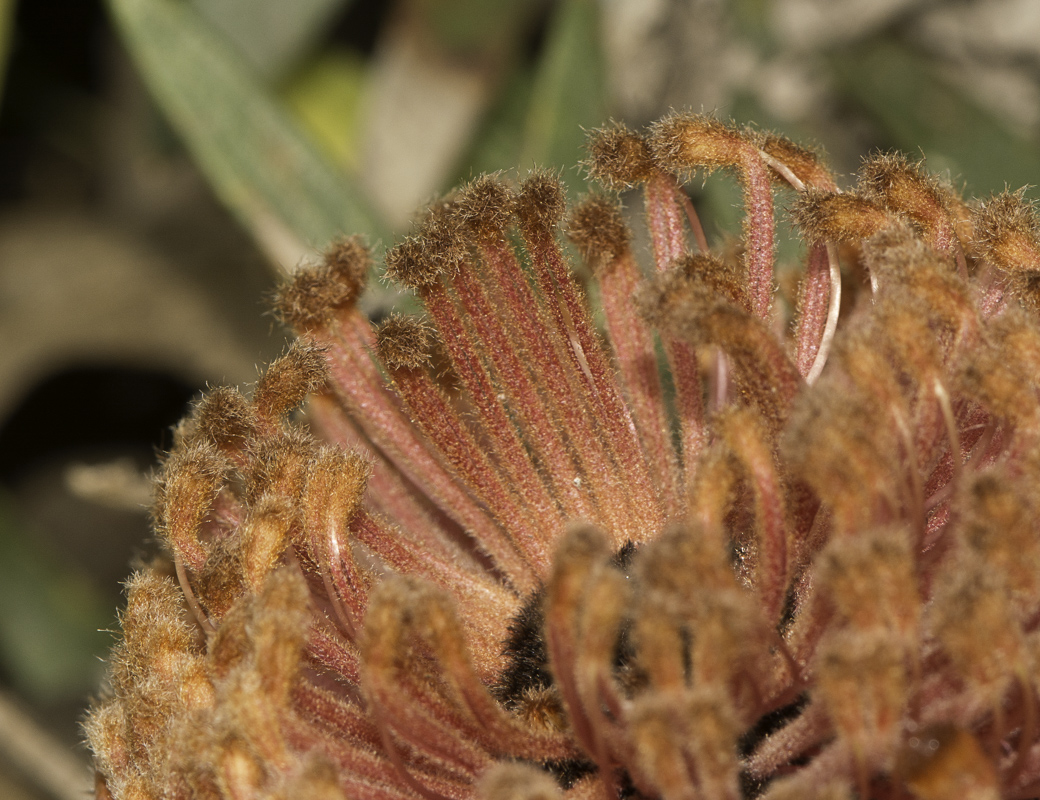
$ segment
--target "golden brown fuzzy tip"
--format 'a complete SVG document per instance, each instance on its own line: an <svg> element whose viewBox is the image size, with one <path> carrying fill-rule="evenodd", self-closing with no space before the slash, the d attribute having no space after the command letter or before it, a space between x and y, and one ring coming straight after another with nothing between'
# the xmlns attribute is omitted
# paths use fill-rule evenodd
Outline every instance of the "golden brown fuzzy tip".
<svg viewBox="0 0 1040 800"><path fill-rule="evenodd" d="M183 433L186 438L197 436L224 449L241 449L256 434L258 422L254 408L237 389L230 387L218 387L207 394L199 401L189 424Z"/></svg>
<svg viewBox="0 0 1040 800"><path fill-rule="evenodd" d="M250 513L240 529L242 570L247 582L254 592L260 591L268 574L274 570L290 542L290 531L295 515L294 510L284 498L270 495L264 497L250 509Z"/></svg>
<svg viewBox="0 0 1040 800"><path fill-rule="evenodd" d="M848 628L831 632L822 642L816 657L817 683L819 695L839 735L854 752L889 751L895 746L900 730L900 713L909 690L904 657L896 643L892 632L885 630L858 631Z"/></svg>
<svg viewBox="0 0 1040 800"><path fill-rule="evenodd" d="M682 257L673 268L655 275L641 286L635 297L636 305L644 319L653 327L674 331L677 327L682 328L696 316L712 308L729 306L749 314L750 301L746 289L746 284L739 269L709 254L695 254Z"/></svg>
<svg viewBox="0 0 1040 800"><path fill-rule="evenodd" d="M823 783L815 780L809 785L804 775L796 774L790 777L784 777L769 784L768 800L802 800L809 795L816 800L853 800L853 794L851 789L844 780L835 778Z"/></svg>
<svg viewBox="0 0 1040 800"><path fill-rule="evenodd" d="M499 762L489 769L482 779L479 788L479 796L488 800L557 800L563 796L561 790L546 772L533 766L514 762Z"/></svg>
<svg viewBox="0 0 1040 800"><path fill-rule="evenodd" d="M936 177L926 174L921 163L912 164L902 154L879 154L865 160L859 174L859 192L861 196L904 214L917 223L930 230L948 214L948 192L943 191Z"/></svg>
<svg viewBox="0 0 1040 800"><path fill-rule="evenodd" d="M188 651L197 647L198 642L194 632L183 616L183 596L175 581L151 571L140 571L133 574L126 583L127 607L118 617L125 638L117 653L130 673L129 677L136 677L152 663L161 668L166 666L166 660L179 651Z"/></svg>
<svg viewBox="0 0 1040 800"><path fill-rule="evenodd" d="M221 619L221 623L207 643L206 660L213 676L219 681L225 679L230 671L243 664L250 653L251 645L249 633L246 627L249 606L248 600L234 606L226 616Z"/></svg>
<svg viewBox="0 0 1040 800"><path fill-rule="evenodd" d="M703 685L694 688L685 699L681 711L682 717L689 721L691 732L691 748L697 760L700 786L704 788L704 795L718 797L737 797L741 795L738 783L739 764L736 743L741 731L741 724L732 700L720 686Z"/></svg>
<svg viewBox="0 0 1040 800"><path fill-rule="evenodd" d="M927 367L921 359L931 352L933 337L961 336L966 329L975 329L980 323L968 284L957 272L951 260L946 259L914 234L908 226L896 225L868 239L863 246L863 262L868 272L882 279L877 320L883 324L884 335L896 352L902 352L927 373L939 363L936 352L933 367ZM912 317L925 320L932 330L922 342L919 324Z"/></svg>
<svg viewBox="0 0 1040 800"><path fill-rule="evenodd" d="M699 168L709 170L736 165L750 144L746 134L723 123L711 116L686 113L676 113L653 124L649 138L649 146L657 165L662 169L673 172L681 172Z"/></svg>
<svg viewBox="0 0 1040 800"><path fill-rule="evenodd" d="M592 195L582 200L573 210L568 221L568 236L578 248L584 260L595 270L610 267L613 263L629 246L631 235L622 217L620 208L617 203L601 195Z"/></svg>
<svg viewBox="0 0 1040 800"><path fill-rule="evenodd" d="M900 399L899 386L890 362L877 346L878 331L868 325L851 330L836 346L832 357L839 368L823 374L812 391L801 394L793 407L782 445L785 460L793 473L813 487L817 494L835 509L837 531L843 531L880 497L887 497L897 490L892 465L898 461L898 446L893 430L877 424Z"/></svg>
<svg viewBox="0 0 1040 800"><path fill-rule="evenodd" d="M331 525L348 526L361 506L371 473L371 464L360 454L329 447L321 449L309 466L304 507L305 523L309 530L323 532Z"/></svg>
<svg viewBox="0 0 1040 800"><path fill-rule="evenodd" d="M290 282L281 287L276 297L275 308L276 314L281 321L297 330L308 330L326 325L330 320L336 307L348 300L349 296L343 287L331 280L328 271L322 267L307 267L299 270Z"/></svg>
<svg viewBox="0 0 1040 800"><path fill-rule="evenodd" d="M469 252L469 245L465 230L465 222L457 207L457 201L445 201L432 205L426 212L418 228L417 235L429 248L429 256L441 270L449 274L456 271Z"/></svg>
<svg viewBox="0 0 1040 800"><path fill-rule="evenodd" d="M708 253L698 253L688 254L677 261L675 266L687 280L704 284L717 296L750 313L750 299L746 280L742 268Z"/></svg>
<svg viewBox="0 0 1040 800"><path fill-rule="evenodd" d="M412 575L394 575L385 579L376 586L369 597L361 643L361 651L367 673L376 681L389 680L396 685L394 673L405 668L408 660L415 657L410 651L409 644L421 642L432 651L435 659L441 663L451 660L457 664L468 659L465 642L454 606L444 590Z"/></svg>
<svg viewBox="0 0 1040 800"><path fill-rule="evenodd" d="M854 243L871 236L894 223L894 219L890 213L872 201L850 193L840 194L810 190L800 194L791 208L791 212L797 224L802 230L807 241L823 240Z"/></svg>
<svg viewBox="0 0 1040 800"><path fill-rule="evenodd" d="M324 253L324 262L328 269L346 284L353 283L358 295L362 291L372 264L371 253L361 236L356 235L334 241Z"/></svg>
<svg viewBox="0 0 1040 800"><path fill-rule="evenodd" d="M298 569L284 567L269 573L251 611L250 631L253 635L251 640L261 691L270 699L265 701L276 709L275 701L286 697L301 666L301 658L312 621L310 611L310 592L302 572Z"/></svg>
<svg viewBox="0 0 1040 800"><path fill-rule="evenodd" d="M975 255L989 261L1001 269L1010 272L1040 272L1040 220L1034 202L1025 199L1024 188L1014 192L1006 191L979 203L973 215Z"/></svg>
<svg viewBox="0 0 1040 800"><path fill-rule="evenodd" d="M211 620L223 618L245 591L240 561L240 546L236 537L222 537L214 540L207 553L206 561L198 571L192 576L193 592L202 611L201 620L207 617Z"/></svg>
<svg viewBox="0 0 1040 800"><path fill-rule="evenodd" d="M279 417L300 405L307 395L320 390L326 385L329 375L326 357L327 348L306 339L296 339L283 355L271 363L257 384L253 396L253 404L260 416L269 419Z"/></svg>
<svg viewBox="0 0 1040 800"><path fill-rule="evenodd" d="M387 277L407 287L420 292L437 284L442 276L454 274L468 254L468 237L464 220L453 203L441 202L431 207L421 222L415 235L409 237L386 253L385 260Z"/></svg>
<svg viewBox="0 0 1040 800"><path fill-rule="evenodd" d="M346 800L346 796L340 786L337 769L323 756L315 754L310 755L303 770L289 781L284 797L289 798L298 797L310 800Z"/></svg>
<svg viewBox="0 0 1040 800"><path fill-rule="evenodd" d="M392 314L378 326L376 333L378 355L389 371L420 369L429 364L433 345L433 334L429 327L416 318L400 314Z"/></svg>
<svg viewBox="0 0 1040 800"><path fill-rule="evenodd" d="M219 627L207 645L207 658L212 674L228 688L228 680L249 676L255 693L270 689L287 688L285 678L291 678L299 663L299 646L306 637L311 621L307 612L310 599L305 580L300 571L282 567L266 575L257 593L239 595L223 616ZM258 698L251 702L253 714L269 714L271 709L264 708L264 703L277 697ZM267 672L267 681L263 680L261 672ZM232 702L232 713L243 709L235 709Z"/></svg>
<svg viewBox="0 0 1040 800"><path fill-rule="evenodd" d="M452 213L466 229L473 233L480 240L496 240L501 238L510 220L513 209L514 195L510 188L497 176L484 174L480 176L460 189L452 204Z"/></svg>
<svg viewBox="0 0 1040 800"><path fill-rule="evenodd" d="M923 162L911 163L902 153L878 153L864 158L857 178L861 196L883 203L893 191L899 197L902 193L933 189L935 179L923 171Z"/></svg>
<svg viewBox="0 0 1040 800"><path fill-rule="evenodd" d="M631 715L633 752L643 774L654 775L663 795L671 797L741 797L737 779L737 761L734 732L737 722L727 697L714 686L699 686L687 692L673 697L663 693L651 694L634 701ZM692 771L686 764L696 764L697 783L695 790L689 776Z"/></svg>
<svg viewBox="0 0 1040 800"><path fill-rule="evenodd" d="M336 312L354 305L364 288L371 261L370 253L360 237L354 236L334 242L326 252L320 265L301 268L288 283L279 290L275 304L276 313L282 321L300 331L322 327L328 324Z"/></svg>
<svg viewBox="0 0 1040 800"><path fill-rule="evenodd" d="M834 538L817 558L820 585L833 603L838 613L858 630L881 626L911 636L919 614L920 603L908 532L898 526L864 531L853 538ZM877 595L877 586L887 587L883 597Z"/></svg>
<svg viewBox="0 0 1040 800"><path fill-rule="evenodd" d="M201 554L196 536L199 526L208 514L215 496L224 483L230 470L229 463L212 444L203 440L198 440L171 454L163 465L157 484L157 497L155 513L160 534L166 539L175 552L193 561Z"/></svg>
<svg viewBox="0 0 1040 800"><path fill-rule="evenodd" d="M975 476L967 482L967 496L959 499L957 513L961 525L958 538L974 556L979 558L1005 577L1006 585L1018 619L1026 619L1032 610L1032 599L1040 586L1040 543L1035 539L1033 522L1037 517L1038 501L1028 480L1017 479L1006 469L995 467Z"/></svg>
<svg viewBox="0 0 1040 800"><path fill-rule="evenodd" d="M975 689L976 696L985 704L994 703L1011 681L1016 670L1023 669L1031 659L1021 626L1015 618L1012 605L1007 602L1007 588L1004 576L987 564L965 553L940 575L928 610L929 625L948 654L960 678Z"/></svg>
<svg viewBox="0 0 1040 800"><path fill-rule="evenodd" d="M610 555L609 541L605 533L596 526L586 523L572 523L558 543L550 579L547 585L546 593L547 603L550 610L554 607L566 608L566 614L575 613L571 603L577 603L580 598L579 588L594 565L605 563Z"/></svg>
<svg viewBox="0 0 1040 800"><path fill-rule="evenodd" d="M624 125L617 123L610 127L593 131L588 138L586 145L588 157L585 163L589 176L609 189L618 191L632 187L647 181L654 172L653 156L644 137L627 129Z"/></svg>
<svg viewBox="0 0 1040 800"><path fill-rule="evenodd" d="M730 567L728 547L715 532L704 530L701 526L684 523L669 527L653 545L640 552L634 563L636 573L645 587L647 601L663 600L666 606L671 605L668 598L678 596L698 601L707 595L731 588L735 585L734 574ZM714 458L710 469L698 471L692 491L721 516L727 512L735 497L736 478L729 460ZM688 575L694 572L700 577L696 584L689 582ZM670 613L675 613L679 610L673 607Z"/></svg>
<svg viewBox="0 0 1040 800"><path fill-rule="evenodd" d="M971 733L948 723L928 725L918 731L908 744L903 747L896 763L895 772L913 791L915 796L923 800L942 800L956 796L978 798L998 797L999 779L996 770L981 744Z"/></svg>
<svg viewBox="0 0 1040 800"><path fill-rule="evenodd" d="M918 380L928 383L942 368L942 350L967 337L971 339L981 322L969 285L957 272L951 260L943 260L937 252L919 240L911 238L907 228L895 227L865 242L863 263L870 274L880 279L876 317L878 333L891 355L909 367Z"/></svg>
<svg viewBox="0 0 1040 800"><path fill-rule="evenodd" d="M386 252L385 259L385 273L387 277L411 289L419 290L435 285L438 281L442 271L438 267L428 256L427 249L424 242L417 238L408 238Z"/></svg>
<svg viewBox="0 0 1040 800"><path fill-rule="evenodd" d="M554 732L560 732L566 730L566 713L558 690L555 686L547 688L527 688L516 701L514 712L520 719L533 728Z"/></svg>
<svg viewBox="0 0 1040 800"><path fill-rule="evenodd" d="M256 502L266 494L281 496L293 501L298 500L303 494L308 466L318 451L318 445L310 435L299 430L292 430L288 433L265 438L255 445L252 453L251 468L246 477L246 494L250 502Z"/></svg>
<svg viewBox="0 0 1040 800"><path fill-rule="evenodd" d="M1032 318L1026 312L1012 308L990 323L987 330L987 342L973 353L971 359L962 368L958 377L964 392L979 399L996 415L1020 424L1033 422L1040 411L1033 386L1034 377L1040 372L1040 331Z"/></svg>
<svg viewBox="0 0 1040 800"><path fill-rule="evenodd" d="M515 213L521 228L527 236L537 232L553 232L558 227L566 212L567 206L564 186L557 175L546 170L536 170L523 181L516 198Z"/></svg>
<svg viewBox="0 0 1040 800"><path fill-rule="evenodd" d="M835 184L833 174L823 163L821 153L798 145L786 137L775 133L764 133L755 137L757 146L764 152L790 169L793 174L807 186L822 187Z"/></svg>
<svg viewBox="0 0 1040 800"><path fill-rule="evenodd" d="M659 329L668 327L674 318L690 314L715 301L713 296L689 281L684 270L673 268L653 276L639 287L634 297L635 304L642 318L651 326Z"/></svg>
<svg viewBox="0 0 1040 800"><path fill-rule="evenodd" d="M879 275L884 274L902 283L914 280L927 270L933 274L946 275L953 281L951 270L936 252L917 236L908 225L897 223L871 236L863 242L864 264L871 273Z"/></svg>
<svg viewBox="0 0 1040 800"><path fill-rule="evenodd" d="M200 654L201 642L196 629L187 622L183 612L183 596L175 582L152 571L138 572L127 582L128 606L119 617L124 637L112 655L112 698L91 714L85 727L92 746L98 749L98 767L116 797L146 795L134 794L133 777L141 777L138 771L127 775L126 762L131 759L144 772L165 767L171 724L175 719L201 710L213 702L213 689Z"/></svg>

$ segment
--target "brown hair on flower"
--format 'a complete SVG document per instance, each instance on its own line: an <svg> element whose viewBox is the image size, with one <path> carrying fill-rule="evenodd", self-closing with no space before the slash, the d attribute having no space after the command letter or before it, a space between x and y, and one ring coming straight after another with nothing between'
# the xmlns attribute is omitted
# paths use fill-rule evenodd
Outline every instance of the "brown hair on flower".
<svg viewBox="0 0 1040 800"><path fill-rule="evenodd" d="M278 310L303 337L270 366L248 398L232 388L212 391L181 426L158 479L157 526L169 556L131 578L107 693L87 719L101 797L368 800L561 800L796 798L1028 798L1040 795L1040 506L1040 292L1040 225L1021 191L970 204L900 155L868 158L854 187L842 192L817 154L780 137L678 113L639 133L616 126L592 133L587 169L610 190L640 186L651 251L645 264L633 251L628 218L612 195L592 195L568 213L558 177L538 171L516 186L485 175L429 208L414 233L385 254L386 274L416 292L425 314L371 324L355 306L371 259L360 238L344 239L282 289ZM733 169L741 183L746 211L740 250L713 253L681 182L698 170ZM774 284L774 196L781 191L805 242L805 263L790 325ZM562 225L594 274L604 326L599 330L560 234Z"/></svg>

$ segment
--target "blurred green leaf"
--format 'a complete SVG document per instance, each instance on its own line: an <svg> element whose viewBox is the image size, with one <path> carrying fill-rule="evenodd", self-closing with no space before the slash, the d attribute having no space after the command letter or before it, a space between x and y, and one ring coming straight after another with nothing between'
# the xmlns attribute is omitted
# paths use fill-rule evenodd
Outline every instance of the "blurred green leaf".
<svg viewBox="0 0 1040 800"><path fill-rule="evenodd" d="M237 47L240 53L257 73L269 79L279 78L313 46L333 17L349 4L350 0L193 0L197 9Z"/></svg>
<svg viewBox="0 0 1040 800"><path fill-rule="evenodd" d="M103 670L100 658L111 646L111 635L100 629L113 627L115 623L108 601L86 576L61 567L32 537L32 532L20 518L9 495L0 492L0 658L19 689L40 701L52 701L78 696L95 687Z"/></svg>
<svg viewBox="0 0 1040 800"><path fill-rule="evenodd" d="M476 174L515 169L519 162L523 146L524 127L530 103L533 78L530 67L521 67L516 69L504 83L464 157L460 162L461 170L454 182L463 182L472 178Z"/></svg>
<svg viewBox="0 0 1040 800"><path fill-rule="evenodd" d="M10 47L12 40L16 4L17 0L0 0L0 100L3 95L3 88L7 64L10 54Z"/></svg>
<svg viewBox="0 0 1040 800"><path fill-rule="evenodd" d="M358 116L366 75L364 61L359 57L347 51L332 51L324 53L297 72L281 93L287 105L307 131L322 148L324 152L345 170L355 170L359 157L358 137L359 133Z"/></svg>
<svg viewBox="0 0 1040 800"><path fill-rule="evenodd" d="M433 32L439 44L459 55L471 55L480 54L493 57L499 56L503 50L513 50L519 41L518 32L523 31L532 17L543 5L541 0L427 0L415 0L414 4L419 13L419 22Z"/></svg>
<svg viewBox="0 0 1040 800"><path fill-rule="evenodd" d="M556 10L536 76L524 130L524 143L520 164L524 169L536 165L551 167L565 167L573 165L582 159L586 128L601 126L606 118L606 99L604 57L601 50L599 17L596 4L591 0L563 0ZM577 174L567 174L568 183L580 183Z"/></svg>
<svg viewBox="0 0 1040 800"><path fill-rule="evenodd" d="M1002 190L1006 182L1015 187L1040 183L1040 143L1016 136L966 98L961 92L940 78L926 58L891 40L880 40L866 46L836 53L831 57L834 68L846 91L868 110L883 128L895 146L911 154L923 151L931 170L949 169L953 180L965 180L972 195Z"/></svg>
<svg viewBox="0 0 1040 800"><path fill-rule="evenodd" d="M204 22L191 6L174 0L108 0L125 39L152 92L219 195L245 225L276 264L290 270L310 248L323 248L331 239L346 233L365 233L374 241L382 236L382 229L353 183L325 159L230 48Z"/></svg>
<svg viewBox="0 0 1040 800"><path fill-rule="evenodd" d="M775 37L771 17L774 3L770 0L731 0L729 7L729 16L736 30L763 51L768 52L775 50Z"/></svg>

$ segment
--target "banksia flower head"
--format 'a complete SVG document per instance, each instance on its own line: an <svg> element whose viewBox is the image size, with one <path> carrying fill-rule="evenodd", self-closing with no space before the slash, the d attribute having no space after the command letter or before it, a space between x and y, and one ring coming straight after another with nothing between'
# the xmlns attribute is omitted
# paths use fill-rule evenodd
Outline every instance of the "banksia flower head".
<svg viewBox="0 0 1040 800"><path fill-rule="evenodd" d="M817 155L784 139L678 113L637 134L616 125L591 135L587 171L610 191L640 186L652 253L642 264L616 198L599 193L568 209L557 177L537 171L515 187L484 175L426 210L413 234L386 252L386 274L416 294L424 313L370 323L355 306L371 264L361 241L346 238L282 289L277 309L300 336L246 396L230 388L209 393L181 426L158 479L157 528L170 556L131 578L108 693L86 722L102 797L548 800L552 798L1027 798L1040 795L1040 725L1037 701L1040 649L1040 224L1021 192L967 204L947 185L897 155L868 158L853 189L842 192ZM745 219L739 247L713 253L681 183L700 171L730 170L743 187ZM775 203L786 204L806 246L797 296L777 295L774 259ZM568 252L589 266L604 324L599 328Z"/></svg>

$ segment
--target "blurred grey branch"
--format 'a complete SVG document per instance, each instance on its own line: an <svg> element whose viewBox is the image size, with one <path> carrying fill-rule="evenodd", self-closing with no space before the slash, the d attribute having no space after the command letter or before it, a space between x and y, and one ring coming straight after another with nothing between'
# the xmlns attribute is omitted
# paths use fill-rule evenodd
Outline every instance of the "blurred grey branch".
<svg viewBox="0 0 1040 800"><path fill-rule="evenodd" d="M93 784L91 772L84 758L74 756L63 743L56 740L19 707L19 703L6 692L0 692L0 750L8 761L24 776L55 800L82 800L92 794Z"/></svg>

